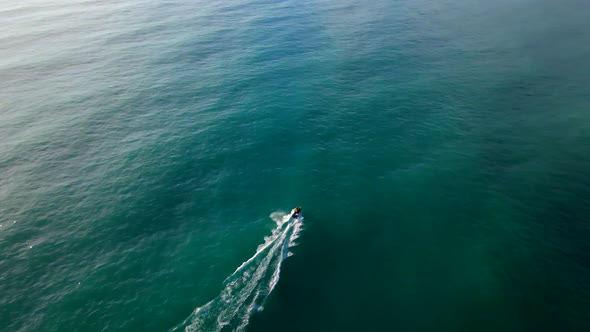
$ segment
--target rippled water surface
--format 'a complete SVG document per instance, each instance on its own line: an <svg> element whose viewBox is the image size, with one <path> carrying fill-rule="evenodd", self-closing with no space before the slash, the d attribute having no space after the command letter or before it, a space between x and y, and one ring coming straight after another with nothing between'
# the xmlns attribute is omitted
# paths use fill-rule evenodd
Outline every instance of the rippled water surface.
<svg viewBox="0 0 590 332"><path fill-rule="evenodd" d="M158 1L25 0L0 2L0 331L536 331L590 331L590 4L580 0L410 1L294 0ZM283 215L296 205L302 205L305 220L293 221Z"/></svg>

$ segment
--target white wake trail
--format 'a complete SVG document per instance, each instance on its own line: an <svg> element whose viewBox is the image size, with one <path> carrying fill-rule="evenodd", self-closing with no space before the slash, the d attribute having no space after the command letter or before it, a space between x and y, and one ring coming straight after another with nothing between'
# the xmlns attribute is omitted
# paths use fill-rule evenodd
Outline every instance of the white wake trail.
<svg viewBox="0 0 590 332"><path fill-rule="evenodd" d="M200 331L244 331L252 314L262 310L265 301L276 285L279 279L281 266L284 259L292 255L289 249L296 245L295 241L298 237L302 224L303 218L294 219L282 212L273 212L270 217L275 221L276 225L272 232L257 249L256 253L242 264L224 281L221 293L213 300L198 308L182 323L170 331L178 331L183 329L187 332Z"/></svg>

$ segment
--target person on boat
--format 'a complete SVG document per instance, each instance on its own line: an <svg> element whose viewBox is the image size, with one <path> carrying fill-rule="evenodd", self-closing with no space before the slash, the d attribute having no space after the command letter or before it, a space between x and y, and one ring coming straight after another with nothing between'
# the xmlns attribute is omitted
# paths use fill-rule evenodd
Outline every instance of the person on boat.
<svg viewBox="0 0 590 332"><path fill-rule="evenodd" d="M293 218L297 218L300 215L301 211L301 207L296 207L294 210L293 214L292 215Z"/></svg>

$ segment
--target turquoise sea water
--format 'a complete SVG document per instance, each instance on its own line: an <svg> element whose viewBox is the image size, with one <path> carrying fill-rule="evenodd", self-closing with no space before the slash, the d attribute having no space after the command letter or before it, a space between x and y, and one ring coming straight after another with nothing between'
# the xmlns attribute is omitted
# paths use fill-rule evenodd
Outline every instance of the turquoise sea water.
<svg viewBox="0 0 590 332"><path fill-rule="evenodd" d="M0 331L590 331L590 5L581 0L453 1L354 1L302 0L154 1L25 0L0 2L0 312ZM304 222L290 222L283 215L296 205L303 205Z"/></svg>

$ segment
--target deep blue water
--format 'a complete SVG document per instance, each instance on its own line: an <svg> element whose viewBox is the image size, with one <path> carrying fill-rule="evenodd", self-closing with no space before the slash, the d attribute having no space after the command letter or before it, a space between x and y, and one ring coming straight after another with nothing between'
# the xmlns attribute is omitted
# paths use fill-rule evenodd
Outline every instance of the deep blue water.
<svg viewBox="0 0 590 332"><path fill-rule="evenodd" d="M153 1L24 0L0 2L0 331L590 331L590 6L581 0L453 1L353 1L303 0ZM293 222L283 216L296 205L303 205L305 220Z"/></svg>

